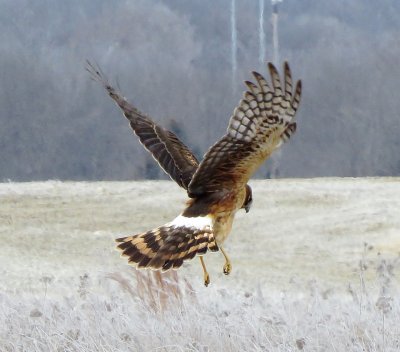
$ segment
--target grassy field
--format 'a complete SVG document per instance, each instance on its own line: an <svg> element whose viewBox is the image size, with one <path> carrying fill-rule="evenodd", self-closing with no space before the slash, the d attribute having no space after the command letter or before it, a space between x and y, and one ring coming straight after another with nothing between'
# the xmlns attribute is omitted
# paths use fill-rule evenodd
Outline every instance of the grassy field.
<svg viewBox="0 0 400 352"><path fill-rule="evenodd" d="M400 347L400 287L398 278L400 243L400 178L320 179L252 181L254 201L250 214L239 213L225 247L233 263L233 273L227 277L222 274L223 257L218 253L211 253L204 258L211 276L211 287L203 287L201 266L196 258L176 273L159 276L151 272L139 273L129 267L114 249L114 238L147 230L167 222L177 215L184 206L185 194L171 182L62 182L0 183L0 244L3 252L0 258L0 351L314 351L398 351Z"/></svg>

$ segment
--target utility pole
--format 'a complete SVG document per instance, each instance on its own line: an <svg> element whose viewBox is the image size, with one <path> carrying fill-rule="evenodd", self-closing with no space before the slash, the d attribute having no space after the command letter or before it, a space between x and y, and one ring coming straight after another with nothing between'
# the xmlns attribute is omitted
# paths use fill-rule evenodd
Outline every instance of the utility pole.
<svg viewBox="0 0 400 352"><path fill-rule="evenodd" d="M237 84L237 39L236 18L236 0L231 0L231 54L232 76L232 92L235 96Z"/></svg>
<svg viewBox="0 0 400 352"><path fill-rule="evenodd" d="M266 51L265 46L265 42L264 21L264 0L259 0L259 57L260 67L263 68L265 64L265 53Z"/></svg>
<svg viewBox="0 0 400 352"><path fill-rule="evenodd" d="M279 9L278 4L283 1L281 0L271 0L272 6L272 15L271 19L272 25L272 30L273 50L273 61L275 65L279 65L279 48L278 27L278 11Z"/></svg>
<svg viewBox="0 0 400 352"><path fill-rule="evenodd" d="M273 63L278 67L280 66L279 57L279 50L278 27L278 9L279 11L278 4L283 0L271 0L272 6L272 14L271 18L272 26L272 31L273 53ZM279 176L279 168L281 156L281 151L279 148L272 156L271 160L272 162L270 170L270 177L275 178Z"/></svg>

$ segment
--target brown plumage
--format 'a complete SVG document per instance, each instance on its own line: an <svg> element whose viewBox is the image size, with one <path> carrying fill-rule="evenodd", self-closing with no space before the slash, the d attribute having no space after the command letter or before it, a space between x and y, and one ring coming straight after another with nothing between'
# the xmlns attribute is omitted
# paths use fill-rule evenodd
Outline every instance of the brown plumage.
<svg viewBox="0 0 400 352"><path fill-rule="evenodd" d="M207 192L214 192L224 188L237 190L244 187L250 177L271 154L276 148L289 139L296 129L296 123L294 117L297 110L301 94L301 81L297 82L295 93L292 98L292 81L290 69L288 63L284 64L285 78L285 91L282 91L279 75L275 67L270 62L268 65L272 79L273 87L269 86L264 77L257 72L253 72L258 84L246 81L249 90L244 93L243 97L234 111L229 123L226 135L221 138L205 155L188 188L189 194L195 196Z"/></svg>
<svg viewBox="0 0 400 352"><path fill-rule="evenodd" d="M138 136L141 143L151 154L165 172L180 186L186 189L192 177L198 166L198 161L194 155L184 143L171 131L165 129L157 124L148 116L126 101L124 97L117 92L115 88L110 85L99 67L95 67L91 62L87 61L87 71L91 74L91 78L101 83L111 97L123 111L124 115L128 120L133 132Z"/></svg>
<svg viewBox="0 0 400 352"><path fill-rule="evenodd" d="M273 151L290 138L296 130L296 123L294 118L300 102L301 92L301 81L297 82L293 92L291 71L286 61L284 65L284 79L282 83L275 65L268 63L271 80L271 85L258 72L253 72L257 84L246 81L248 89L243 95L229 122L226 134L208 150L200 164L192 152L178 138L175 134L161 127L133 106L109 84L99 68L88 62L87 69L94 79L100 82L124 113L136 135L166 173L180 186L186 189L190 198L185 209L177 218L166 224L148 232L117 239L117 248L128 258L128 262L138 268L148 268L159 270L177 269L187 260L199 255L204 272L204 281L207 286L210 279L202 258L207 251L221 251L225 257L224 274L230 274L231 264L221 245L230 232L236 211L243 208L249 210L252 200L251 188L247 184L251 176Z"/></svg>
<svg viewBox="0 0 400 352"><path fill-rule="evenodd" d="M189 260L198 255L204 255L209 248L212 251L219 251L213 234L210 228L200 230L193 227L174 227L167 224L158 228L139 235L131 236L117 239L118 247L122 252L122 256L128 257L128 262L134 265L138 268L144 268L149 267L156 270L166 271L170 269L179 268L185 260Z"/></svg>

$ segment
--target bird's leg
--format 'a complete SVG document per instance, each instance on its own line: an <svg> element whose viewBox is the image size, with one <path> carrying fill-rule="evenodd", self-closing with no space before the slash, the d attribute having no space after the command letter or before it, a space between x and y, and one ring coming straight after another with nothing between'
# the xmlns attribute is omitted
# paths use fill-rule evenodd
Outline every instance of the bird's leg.
<svg viewBox="0 0 400 352"><path fill-rule="evenodd" d="M225 260L225 263L223 267L223 272L225 275L229 275L231 271L232 267L231 263L226 253L222 247L221 246L219 247L221 251L224 256Z"/></svg>
<svg viewBox="0 0 400 352"><path fill-rule="evenodd" d="M200 260L203 269L204 279L204 285L207 287L208 286L210 282L210 278L205 265L203 258L203 256L199 256Z"/></svg>

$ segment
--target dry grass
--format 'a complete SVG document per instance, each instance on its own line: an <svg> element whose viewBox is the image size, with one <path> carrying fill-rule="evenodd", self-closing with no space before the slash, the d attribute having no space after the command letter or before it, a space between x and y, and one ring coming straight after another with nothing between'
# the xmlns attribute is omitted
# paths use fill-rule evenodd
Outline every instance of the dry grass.
<svg viewBox="0 0 400 352"><path fill-rule="evenodd" d="M368 179L356 180L322 179L318 180L285 180L254 183L255 203L249 215L240 214L226 246L233 261L233 273L227 278L222 273L223 259L216 254L205 257L211 276L210 288L203 288L201 266L195 261L178 272L162 275L152 272L137 272L127 266L114 249L113 238L152 227L170 219L178 213L184 201L182 194L167 182L105 183L70 183L52 182L25 184L0 184L0 275L0 351L282 351L400 351L400 289L399 274L400 182L396 179Z"/></svg>
<svg viewBox="0 0 400 352"><path fill-rule="evenodd" d="M187 279L182 279L183 285L178 279L178 275L176 271L171 271L164 273L157 271L135 271L136 286L134 290L131 281L118 272L111 273L105 276L108 278L118 282L123 291L128 293L134 298L138 298L143 304L154 312L163 312L171 308L171 306L179 305L180 302L187 297L191 298L193 302L197 302L195 291Z"/></svg>
<svg viewBox="0 0 400 352"><path fill-rule="evenodd" d="M376 278L372 288L363 280L366 258L361 258L360 286L355 288L349 287L348 294L344 296L322 290L316 282L302 283L292 282L293 287L300 293L283 292L278 296L270 296L260 289L254 292L230 291L214 287L207 289L207 295L194 291L187 282L180 280L175 272L165 275L152 272L132 272L130 278L118 273L108 274L101 283L94 283L88 274L80 277L78 286L57 299L46 297L45 292L43 297L0 295L0 318L2 322L0 332L0 350L5 351L298 351L398 351L400 347L400 313L399 284L394 275L399 271L399 261L388 262L383 259L375 270ZM104 285L107 294L99 296L96 284Z"/></svg>

